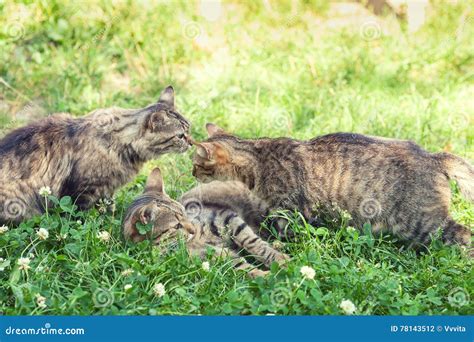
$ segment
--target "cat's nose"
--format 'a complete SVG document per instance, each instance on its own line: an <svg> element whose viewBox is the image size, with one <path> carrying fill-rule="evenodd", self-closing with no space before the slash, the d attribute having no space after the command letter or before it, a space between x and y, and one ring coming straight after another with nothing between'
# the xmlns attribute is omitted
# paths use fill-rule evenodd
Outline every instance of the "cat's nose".
<svg viewBox="0 0 474 342"><path fill-rule="evenodd" d="M194 143L194 142L191 136L187 134L185 134L185 138L189 145L193 145Z"/></svg>

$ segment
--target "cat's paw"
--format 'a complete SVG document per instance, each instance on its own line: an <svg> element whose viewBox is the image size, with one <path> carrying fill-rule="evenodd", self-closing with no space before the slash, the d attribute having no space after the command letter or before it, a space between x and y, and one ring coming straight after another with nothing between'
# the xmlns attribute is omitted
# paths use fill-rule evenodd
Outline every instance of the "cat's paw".
<svg viewBox="0 0 474 342"><path fill-rule="evenodd" d="M278 253L275 257L274 261L275 261L282 267L286 267L288 263L291 259L292 258L288 255L284 253Z"/></svg>
<svg viewBox="0 0 474 342"><path fill-rule="evenodd" d="M255 268L248 272L248 275L252 278L263 277L267 276L270 272L268 271L264 271L257 268Z"/></svg>

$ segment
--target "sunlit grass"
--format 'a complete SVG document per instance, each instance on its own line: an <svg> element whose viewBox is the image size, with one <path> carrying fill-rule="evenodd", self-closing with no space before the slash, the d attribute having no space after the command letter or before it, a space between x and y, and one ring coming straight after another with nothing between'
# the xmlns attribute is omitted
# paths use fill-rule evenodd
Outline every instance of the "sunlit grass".
<svg viewBox="0 0 474 342"><path fill-rule="evenodd" d="M204 17L198 4L142 2L66 5L61 2L35 2L27 5L0 1L0 78L0 123L3 132L30 120L38 114L66 111L78 116L104 106L142 107L154 101L164 86L174 84L179 110L192 121L195 139L205 138L204 123L212 121L241 136L289 136L304 139L331 132L346 131L413 140L430 151L449 151L473 160L474 74L473 14L463 2L449 5L437 2L427 23L419 32L409 36L394 18L379 18L380 30L374 39L365 38L360 27L373 17L349 21L331 14L331 6L322 0L269 5L265 2L228 2ZM453 300L457 291L473 298L472 262L458 249L434 244L429 249L416 252L389 237L376 238L346 229L339 221L318 230L295 221L293 227L301 233L300 239L283 247L293 258L286 271L275 267L267 278L252 280L231 268L228 260L212 261L209 273L202 269L202 261L188 257L183 245L168 253L147 244L127 245L121 240L120 223L124 209L141 190L147 174L155 164L162 168L168 192L174 199L195 185L189 154L169 155L147 164L137 179L117 193L115 214L100 214L96 208L86 213L59 214L69 208L67 203L48 217L35 218L0 236L0 280L0 312L12 314L342 314L339 304L345 298L355 303L358 314L473 314L472 303ZM451 216L471 228L474 222L473 206L455 193ZM34 253L28 273L18 270L17 259ZM315 280L303 280L299 269L306 264L317 270ZM35 239L39 227L49 228L50 236L45 242ZM167 293L161 298L154 294L153 285L163 283ZM96 235L103 230L111 233L111 241L101 242ZM46 309L37 306L36 294L46 297ZM127 277L122 271L133 270Z"/></svg>

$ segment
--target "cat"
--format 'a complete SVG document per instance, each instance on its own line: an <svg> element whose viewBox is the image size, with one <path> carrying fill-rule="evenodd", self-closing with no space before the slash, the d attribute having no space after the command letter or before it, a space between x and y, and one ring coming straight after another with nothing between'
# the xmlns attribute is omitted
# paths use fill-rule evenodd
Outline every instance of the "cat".
<svg viewBox="0 0 474 342"><path fill-rule="evenodd" d="M129 181L137 174L144 162L170 152L182 153L190 147L191 141L189 134L190 123L176 111L174 104L174 90L170 85L161 93L158 102L141 109L125 109L116 107L96 110L83 117L75 118L65 114L54 115L13 131L0 140L0 223L17 223L36 214L44 213L44 197L38 193L41 187L49 187L50 192L57 197L70 196L81 210L89 208L99 199L112 196L115 190Z"/></svg>
<svg viewBox="0 0 474 342"><path fill-rule="evenodd" d="M159 168L155 168L149 175L143 194L134 200L127 209L123 222L123 232L125 239L137 242L149 238L156 244L175 238L179 232L189 237L186 243L187 248L190 254L205 258L208 248L214 249L217 255L229 256L233 258L235 268L248 270L248 274L253 277L264 275L268 272L254 267L239 255L242 249L267 267L275 261L283 265L289 257L273 248L259 236L255 233L267 211L267 204L255 197L241 182L221 182L217 181L197 186L184 194L177 203L165 193L162 177ZM145 234L140 234L137 224L150 225L150 230Z"/></svg>
<svg viewBox="0 0 474 342"><path fill-rule="evenodd" d="M448 210L451 198L449 179L456 180L462 194L470 201L474 201L474 169L467 161L448 153L429 153L412 142L346 133L337 133L320 136L308 141L301 141L288 138L278 138L242 139L226 132L214 124L207 124L208 140L197 144L193 160L193 174L199 181L208 182L214 180L228 181L232 180L241 181L257 196L268 203L271 209L299 210L308 221L316 210L331 213L335 208L347 211L352 217L352 224L359 227L370 222L373 232L388 231L416 245L428 243L438 228L442 228L442 239L444 243L471 246L471 230L450 218Z"/></svg>

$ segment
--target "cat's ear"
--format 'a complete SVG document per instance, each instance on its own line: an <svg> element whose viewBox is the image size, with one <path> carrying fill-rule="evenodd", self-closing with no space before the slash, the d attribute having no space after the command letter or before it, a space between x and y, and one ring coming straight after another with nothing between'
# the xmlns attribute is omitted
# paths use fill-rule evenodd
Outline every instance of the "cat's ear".
<svg viewBox="0 0 474 342"><path fill-rule="evenodd" d="M152 192L165 193L164 189L164 185L162 175L160 169L156 166L151 172L147 179L147 181L145 187L144 192Z"/></svg>
<svg viewBox="0 0 474 342"><path fill-rule="evenodd" d="M211 143L203 142L201 143L195 143L196 149L196 153L199 157L207 160L211 160L213 156L215 151L215 146Z"/></svg>
<svg viewBox="0 0 474 342"><path fill-rule="evenodd" d="M154 222L155 216L153 211L152 208L148 207L145 207L140 213L139 219L142 224L146 225L150 223Z"/></svg>
<svg viewBox="0 0 474 342"><path fill-rule="evenodd" d="M212 137L219 134L227 134L225 131L216 125L212 123L207 123L206 125L206 129L208 133L208 137Z"/></svg>
<svg viewBox="0 0 474 342"><path fill-rule="evenodd" d="M229 158L229 153L226 148L217 143L213 142L204 142L200 143L195 143L197 148L196 153L199 157L205 160L220 163L218 164L223 164L229 161L230 157Z"/></svg>
<svg viewBox="0 0 474 342"><path fill-rule="evenodd" d="M175 101L174 98L174 90L172 86L170 85L163 90L159 98L158 103L162 103L170 107L174 108Z"/></svg>

